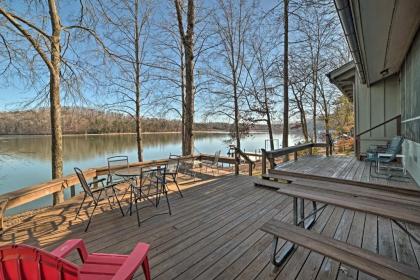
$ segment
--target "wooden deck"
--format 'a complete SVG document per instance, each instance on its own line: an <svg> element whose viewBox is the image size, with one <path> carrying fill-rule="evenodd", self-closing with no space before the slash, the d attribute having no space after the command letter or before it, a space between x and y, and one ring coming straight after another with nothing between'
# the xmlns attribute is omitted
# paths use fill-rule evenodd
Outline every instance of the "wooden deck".
<svg viewBox="0 0 420 280"><path fill-rule="evenodd" d="M276 169L301 173L318 175L352 180L375 183L399 187L406 187L420 190L420 187L416 184L414 180L409 177L405 178L401 178L397 177L390 179L377 178L369 176L369 164L363 161L356 160L356 157L346 156L332 156L328 157L322 156L307 156L299 158L296 162L292 160L278 165L277 164ZM396 173L400 174L401 172L397 171ZM372 169L372 175L374 172L372 167Z"/></svg>
<svg viewBox="0 0 420 280"><path fill-rule="evenodd" d="M10 220L1 240L2 244L11 242L31 244L45 248L49 250L65 240L73 238L82 238L87 242L88 250L96 252L128 253L139 240L152 244L149 254L153 279L330 279L373 279L366 275L309 250L299 247L287 262L279 270L274 270L270 262L272 237L258 229L272 217L291 222L292 199L267 189L255 187L251 178L247 176L224 175L214 178L209 178L194 185L188 184L182 185L184 198L180 198L177 193L172 193L170 197L173 215L162 215L151 218L138 227L135 215L128 217L121 217L119 210L109 210L104 203L101 212L94 217L89 232L83 233L84 221L73 221L78 203L74 201L25 217L18 222ZM406 234L388 219L327 205L318 218L313 230L370 250L419 268L420 258L420 246L408 238ZM356 179L360 165L350 159L338 159L330 157L334 164L330 169L318 170L317 175L351 176ZM311 159L302 158L295 162L283 164L283 168L291 168L294 163L297 171L312 172L303 163ZM141 210L141 217L145 219L151 215L166 210L163 202L158 208L148 207ZM420 238L420 229L407 224L407 228ZM313 158L320 164L325 157ZM78 260L74 255L70 255L69 260ZM347 166L338 165L348 160ZM143 279L139 273L134 279Z"/></svg>

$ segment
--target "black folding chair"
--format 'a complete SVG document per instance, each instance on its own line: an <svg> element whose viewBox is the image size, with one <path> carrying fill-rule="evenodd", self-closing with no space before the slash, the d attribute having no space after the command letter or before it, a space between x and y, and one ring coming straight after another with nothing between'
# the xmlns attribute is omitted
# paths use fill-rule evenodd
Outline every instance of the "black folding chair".
<svg viewBox="0 0 420 280"><path fill-rule="evenodd" d="M76 215L75 220L78 216L87 197L89 197L93 200L89 204L88 208L94 203L93 209L90 215L88 210L86 212L89 219L86 227L85 232L87 231L91 222L94 212L100 201L102 193L104 192L112 210L113 208L110 198L108 194L108 190L111 189L113 194L112 193L111 197L115 197L123 217L124 213L122 209L121 205L114 188L115 184L104 184L105 178L91 181L93 182L88 183L85 178L83 172L77 167L73 169L77 175L81 185L84 191L84 196ZM92 184L98 184L99 182L101 186L96 188L92 188Z"/></svg>
<svg viewBox="0 0 420 280"><path fill-rule="evenodd" d="M126 183L128 182L125 179L118 176L115 173L116 170L121 169L129 168L128 156L118 155L119 156L114 156L107 158L108 170L107 181L107 185L112 184L116 185ZM123 200L125 196L128 192L130 188L128 186L123 193L121 200Z"/></svg>
<svg viewBox="0 0 420 280"><path fill-rule="evenodd" d="M108 168L107 184L114 183L120 183L125 181L121 178L115 175L115 170L118 169L128 168L129 167L128 156L124 156L118 155L119 156L114 156L107 158Z"/></svg>
<svg viewBox="0 0 420 280"><path fill-rule="evenodd" d="M150 200L150 196L155 196L155 207L158 207L160 200L160 196L163 195L165 196L168 208L168 214L171 215L171 209L169 200L168 195L168 191L166 177L166 166L151 170L142 170L140 185L133 188L132 193L134 197L133 198L136 209L136 213L139 227L141 223L139 213L140 208L137 203L146 200ZM166 213L155 214L157 215L166 214ZM147 191L145 190L147 187Z"/></svg>
<svg viewBox="0 0 420 280"><path fill-rule="evenodd" d="M177 178L179 169L180 161L179 157L175 157L172 155L171 154L166 165L166 176L169 176L171 181L175 183L176 186L181 197L183 197L183 195L181 191L177 182Z"/></svg>

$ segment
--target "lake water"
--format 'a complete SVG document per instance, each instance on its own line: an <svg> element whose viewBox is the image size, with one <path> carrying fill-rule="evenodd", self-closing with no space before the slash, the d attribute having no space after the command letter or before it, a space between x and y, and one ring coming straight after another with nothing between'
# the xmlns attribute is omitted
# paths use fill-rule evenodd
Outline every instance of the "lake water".
<svg viewBox="0 0 420 280"><path fill-rule="evenodd" d="M51 166L50 162L51 154L50 148L51 140L49 136L0 136L0 194L5 193L24 187L50 180L51 176ZM71 174L74 167L85 168L106 166L106 158L115 155L127 155L130 161L137 161L135 135L79 135L77 136L65 136L63 140L64 164L64 175ZM163 133L159 134L144 134L144 160L168 158L169 154L181 154L181 135L174 133ZM219 149L225 156L228 150L229 138L228 133L195 133L195 153L206 153L213 154ZM268 135L264 133L255 133L241 140L242 149L251 152L264 148ZM49 196L7 211L8 215L51 204L53 198ZM289 143L297 143L301 136L293 134L289 138ZM69 198L69 190L66 190L65 196ZM277 134L275 138L281 140L281 135Z"/></svg>

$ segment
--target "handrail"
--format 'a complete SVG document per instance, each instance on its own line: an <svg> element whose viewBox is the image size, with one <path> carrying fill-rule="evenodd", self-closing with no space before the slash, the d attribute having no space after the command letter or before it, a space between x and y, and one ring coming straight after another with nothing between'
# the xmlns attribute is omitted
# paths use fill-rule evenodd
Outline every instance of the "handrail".
<svg viewBox="0 0 420 280"><path fill-rule="evenodd" d="M302 144L288 147L274 150L270 151L266 151L265 149L261 149L262 151L262 172L263 176L266 173L267 169L267 165L266 161L268 160L270 164L270 169L273 169L275 166L275 161L274 163L275 158L288 155L289 154L294 153L294 160L297 160L298 156L298 151L306 150L308 149L310 150L310 154L312 154L312 148L317 147L325 147L326 149L326 156L332 155L332 147L327 143L305 143L307 144Z"/></svg>
<svg viewBox="0 0 420 280"><path fill-rule="evenodd" d="M375 125L375 126L368 129L356 135L356 137L360 137L360 136L365 134L373 130L390 122L394 120L398 120L399 118L401 121L401 114L397 115L377 125ZM399 133L397 132L397 134L401 134Z"/></svg>
<svg viewBox="0 0 420 280"><path fill-rule="evenodd" d="M238 175L239 173L239 169L240 157L243 157L248 164L249 166L249 176L252 176L252 171L255 166L255 162L250 159L249 156L240 149L235 146L235 174Z"/></svg>
<svg viewBox="0 0 420 280"><path fill-rule="evenodd" d="M366 130L360 133L356 134L355 138L356 152L356 156L360 158L360 142L361 136L365 134L390 122L396 120L397 122L397 136L401 135L401 114L399 114L385 121Z"/></svg>

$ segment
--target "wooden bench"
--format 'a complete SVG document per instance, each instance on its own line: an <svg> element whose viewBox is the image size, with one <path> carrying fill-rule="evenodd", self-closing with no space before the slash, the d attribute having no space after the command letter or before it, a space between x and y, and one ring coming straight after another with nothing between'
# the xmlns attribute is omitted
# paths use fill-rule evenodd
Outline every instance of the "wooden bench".
<svg viewBox="0 0 420 280"><path fill-rule="evenodd" d="M319 187L307 186L294 183L285 184L261 179L254 179L255 185L267 187L275 189L278 193L290 196L333 205L353 210L360 211L392 219L420 225L420 205L412 204L408 204L404 201L393 201L379 197L372 197L366 196L361 193L352 193L345 191L340 191L340 189L332 190Z"/></svg>
<svg viewBox="0 0 420 280"><path fill-rule="evenodd" d="M378 278L390 280L420 279L420 271L407 265L395 261L368 251L331 238L325 237L318 233L296 226L273 219L263 225L261 230L294 243L346 264Z"/></svg>
<svg viewBox="0 0 420 280"><path fill-rule="evenodd" d="M322 181L319 177L314 181L304 178L297 178L267 174L261 179L255 179L255 185L273 189L280 194L284 194L293 197L294 210L299 199L303 205L305 199L336 206L389 218L415 241L420 244L419 240L406 229L399 221L420 225L420 200L418 191L413 192L405 190L401 191L379 187L375 185L371 187L367 184L365 186L348 184L348 182L340 182ZM274 235L273 264L280 266L293 251L296 245L301 245L352 266L371 274L377 270L387 271L390 264L394 264L391 268L401 268L409 274L404 277L398 269L395 273L400 277L384 277L380 275L373 275L386 279L420 279L420 272L414 269L390 260L372 253L366 252L362 249L325 237L317 237L320 235L299 227L303 225L302 220L306 219L303 214L298 220L294 211L294 225L281 223L274 220L263 226L263 230ZM371 268L361 266L367 261L362 257L371 258L372 254L377 258L376 268L371 271L364 271ZM290 241L277 253L278 237ZM378 265L386 266L387 268L378 268ZM417 278L411 276L415 271ZM358 252L355 256L351 252ZM385 275L395 275L387 273Z"/></svg>
<svg viewBox="0 0 420 280"><path fill-rule="evenodd" d="M341 182L333 182L326 180L305 178L295 175L281 175L269 173L262 175L262 178L267 180L288 183L294 183L300 185L325 189L343 192L350 194L356 193L363 196L374 198L380 198L386 200L398 202L402 202L409 204L420 205L420 191L416 190L398 189L398 188L375 184L370 184L366 183L362 186L358 184L352 184L347 182L348 180ZM272 185L273 188L278 189L279 185ZM320 175L316 177L322 178Z"/></svg>
<svg viewBox="0 0 420 280"><path fill-rule="evenodd" d="M262 175L264 179L275 178L279 178L294 182L305 180L310 180L315 183L316 181L324 183L340 184L350 186L356 186L365 188L381 190L393 193L408 195L415 197L420 198L420 190L411 188L404 186L393 186L380 184L376 183L359 181L340 178L322 176L282 170L274 169L270 169L267 174Z"/></svg>

